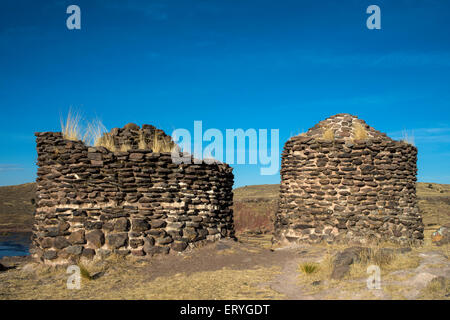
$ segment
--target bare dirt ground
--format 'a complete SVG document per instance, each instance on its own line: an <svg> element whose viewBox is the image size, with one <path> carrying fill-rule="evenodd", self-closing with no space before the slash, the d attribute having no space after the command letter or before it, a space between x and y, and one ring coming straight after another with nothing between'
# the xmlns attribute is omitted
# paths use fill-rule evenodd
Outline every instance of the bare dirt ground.
<svg viewBox="0 0 450 320"><path fill-rule="evenodd" d="M343 247L320 245L306 245L271 249L270 235L243 235L238 242L226 239L184 253L154 257L150 259L122 259L118 257L112 257L107 260L81 264L94 279L83 278L81 290L69 290L66 285L67 279L66 266L56 267L47 267L33 263L29 258L5 258L0 262L11 269L0 273L0 299L450 299L450 264L448 247L436 247L430 244L419 248L414 248L408 254L400 256L381 271L381 289L368 290L366 282L368 277L365 265L355 265L348 276L341 280L330 280L330 257ZM313 263L317 265L317 270L309 275L301 271L300 266L305 263Z"/></svg>

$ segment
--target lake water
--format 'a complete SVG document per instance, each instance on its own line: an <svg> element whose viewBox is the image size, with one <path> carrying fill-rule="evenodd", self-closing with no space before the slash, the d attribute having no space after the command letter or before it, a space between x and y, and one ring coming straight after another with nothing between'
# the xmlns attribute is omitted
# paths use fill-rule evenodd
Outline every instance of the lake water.
<svg viewBox="0 0 450 320"><path fill-rule="evenodd" d="M22 256L29 255L29 248L31 241L30 236L31 238L31 233L11 233L6 235L0 235L0 259L5 256Z"/></svg>

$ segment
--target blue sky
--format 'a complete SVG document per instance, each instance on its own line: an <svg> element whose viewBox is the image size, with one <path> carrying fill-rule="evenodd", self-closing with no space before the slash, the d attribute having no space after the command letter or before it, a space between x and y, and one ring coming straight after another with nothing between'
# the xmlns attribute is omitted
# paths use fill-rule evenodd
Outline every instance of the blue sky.
<svg viewBox="0 0 450 320"><path fill-rule="evenodd" d="M203 120L203 129L280 129L280 148L289 137L307 130L319 121L337 113L345 112L355 114L377 129L399 139L405 129L412 135L419 150L419 181L450 183L450 1L365 1L361 0L325 1L212 0L104 1L97 0L43 1L2 0L0 7L0 186L34 181L36 173L34 131L60 131L59 118L71 107L80 111L87 120L98 116L108 128L121 127L129 122L153 124L169 133L176 128L193 129L193 120ZM235 186L279 182L279 175L261 176L258 165L235 165ZM66 29L66 7L75 3L81 7L81 30ZM381 30L367 30L365 9L373 3L381 8Z"/></svg>

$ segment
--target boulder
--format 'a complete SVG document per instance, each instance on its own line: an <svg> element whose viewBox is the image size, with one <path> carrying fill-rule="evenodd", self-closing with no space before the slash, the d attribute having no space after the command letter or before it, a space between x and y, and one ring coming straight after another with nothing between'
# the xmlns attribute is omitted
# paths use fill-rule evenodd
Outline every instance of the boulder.
<svg viewBox="0 0 450 320"><path fill-rule="evenodd" d="M450 224L445 224L447 225L442 226L432 234L432 242L439 246L450 243Z"/></svg>
<svg viewBox="0 0 450 320"><path fill-rule="evenodd" d="M54 247L57 249L62 249L67 247L71 245L71 244L66 238L62 236L59 236L55 238L54 243Z"/></svg>
<svg viewBox="0 0 450 320"><path fill-rule="evenodd" d="M332 279L342 279L350 270L350 266L354 263L360 261L361 254L365 252L368 253L370 249L362 247L350 247L336 254L333 263L333 268L331 276Z"/></svg>
<svg viewBox="0 0 450 320"><path fill-rule="evenodd" d="M53 260L57 258L57 252L53 250L48 250L44 251L44 252L42 257L47 260Z"/></svg>
<svg viewBox="0 0 450 320"><path fill-rule="evenodd" d="M117 219L114 225L114 230L117 231L128 231L130 226L129 220L127 218L123 217L118 219Z"/></svg>
<svg viewBox="0 0 450 320"><path fill-rule="evenodd" d="M187 248L188 244L186 242L182 241L176 241L171 244L171 249L178 252L184 251Z"/></svg>
<svg viewBox="0 0 450 320"><path fill-rule="evenodd" d="M124 128L124 129L133 130L139 130L140 128L137 124L133 123L129 123L125 125Z"/></svg>
<svg viewBox="0 0 450 320"><path fill-rule="evenodd" d="M105 238L103 232L100 230L96 229L96 230L91 231L86 234L86 238L89 244L95 248L99 248L102 247L105 242Z"/></svg>
<svg viewBox="0 0 450 320"><path fill-rule="evenodd" d="M95 251L94 249L86 248L85 248L82 253L82 257L89 259L92 259L95 255Z"/></svg>
<svg viewBox="0 0 450 320"><path fill-rule="evenodd" d="M85 242L85 231L83 230L76 230L78 231L73 231L69 237L69 241L72 245L79 244L84 244Z"/></svg>
<svg viewBox="0 0 450 320"><path fill-rule="evenodd" d="M83 248L81 245L72 245L74 246L70 246L65 249L65 252L70 255L74 256L78 256L82 254Z"/></svg>
<svg viewBox="0 0 450 320"><path fill-rule="evenodd" d="M149 247L145 248L147 247L144 244L144 251L145 251L147 255L152 255L150 256L157 254L168 254L170 249L169 247L163 247L157 246Z"/></svg>
<svg viewBox="0 0 450 320"><path fill-rule="evenodd" d="M150 226L146 220L142 219L133 219L132 222L132 231L139 232L145 231L151 228L150 227Z"/></svg>
<svg viewBox="0 0 450 320"><path fill-rule="evenodd" d="M106 238L106 241L109 247L116 249L121 248L119 247L125 246L128 238L128 234L126 233L116 233L112 234L108 234Z"/></svg>

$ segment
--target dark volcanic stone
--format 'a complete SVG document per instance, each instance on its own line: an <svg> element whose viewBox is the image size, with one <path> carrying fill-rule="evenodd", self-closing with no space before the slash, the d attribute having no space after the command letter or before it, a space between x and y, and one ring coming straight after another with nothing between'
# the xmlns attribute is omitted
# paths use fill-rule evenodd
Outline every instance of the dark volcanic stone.
<svg viewBox="0 0 450 320"><path fill-rule="evenodd" d="M147 250L144 246L144 250L148 255L161 254L165 254L169 253L170 248L168 247L152 246L154 247L148 247Z"/></svg>
<svg viewBox="0 0 450 320"><path fill-rule="evenodd" d="M166 226L166 222L162 220L154 220L152 221L151 222L151 228L162 228Z"/></svg>
<svg viewBox="0 0 450 320"><path fill-rule="evenodd" d="M176 241L170 245L172 250L180 252L185 250L187 247L187 243L183 241Z"/></svg>
<svg viewBox="0 0 450 320"><path fill-rule="evenodd" d="M79 230L72 232L70 236L69 237L69 242L72 244L84 244L85 242L85 231L83 230Z"/></svg>
<svg viewBox="0 0 450 320"><path fill-rule="evenodd" d="M82 257L84 257L88 259L92 259L95 255L95 250L90 248L85 248L82 253Z"/></svg>
<svg viewBox="0 0 450 320"><path fill-rule="evenodd" d="M128 231L130 226L129 220L127 218L123 217L118 219L117 219L114 225L114 230L117 231Z"/></svg>
<svg viewBox="0 0 450 320"><path fill-rule="evenodd" d="M53 250L45 250L43 254L43 258L47 260L53 260L57 258L57 252Z"/></svg>
<svg viewBox="0 0 450 320"><path fill-rule="evenodd" d="M56 237L54 241L54 247L57 249L62 249L72 244L68 241L68 240L61 236L57 237Z"/></svg>
<svg viewBox="0 0 450 320"><path fill-rule="evenodd" d="M128 238L128 234L126 233L115 233L111 234L108 234L106 237L106 243L111 247L115 249L117 249L123 246L125 246Z"/></svg>
<svg viewBox="0 0 450 320"><path fill-rule="evenodd" d="M365 252L369 252L370 249L362 247L351 247L337 253L334 259L332 272L331 277L333 279L341 279L348 273L350 269L350 265L360 260L361 254Z"/></svg>
<svg viewBox="0 0 450 320"><path fill-rule="evenodd" d="M65 252L69 254L74 256L78 256L82 254L83 248L81 245L72 245L74 246L70 246L65 249Z"/></svg>
<svg viewBox="0 0 450 320"><path fill-rule="evenodd" d="M150 227L150 226L146 220L142 219L133 219L132 222L132 231L139 232L145 231L151 228Z"/></svg>
<svg viewBox="0 0 450 320"><path fill-rule="evenodd" d="M103 232L100 230L95 230L91 231L86 234L86 238L89 244L96 248L98 248L102 247L105 242L105 238Z"/></svg>

